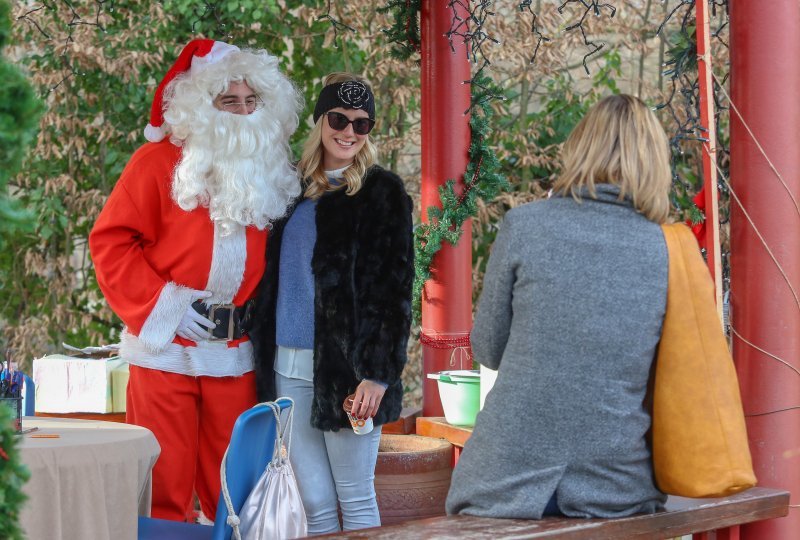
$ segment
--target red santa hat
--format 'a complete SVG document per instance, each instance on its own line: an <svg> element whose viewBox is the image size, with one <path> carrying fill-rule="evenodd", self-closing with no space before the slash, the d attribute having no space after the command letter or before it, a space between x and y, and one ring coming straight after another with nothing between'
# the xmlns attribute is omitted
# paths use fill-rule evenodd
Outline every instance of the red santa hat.
<svg viewBox="0 0 800 540"><path fill-rule="evenodd" d="M157 88L151 108L150 121L144 131L145 138L151 142L158 142L164 139L166 135L162 127L164 122L163 111L163 93L167 85L179 75L188 71L191 73L217 62L231 52L239 51L238 47L209 39L196 39L189 42L184 48Z"/></svg>

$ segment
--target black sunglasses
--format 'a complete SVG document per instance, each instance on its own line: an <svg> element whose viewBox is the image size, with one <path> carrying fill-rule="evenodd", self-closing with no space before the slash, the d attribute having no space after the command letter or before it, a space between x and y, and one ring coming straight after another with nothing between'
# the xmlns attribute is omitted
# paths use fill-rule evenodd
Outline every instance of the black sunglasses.
<svg viewBox="0 0 800 540"><path fill-rule="evenodd" d="M330 128L336 131L341 131L346 129L348 124L352 124L354 132L359 135L366 135L371 131L375 124L375 120L368 118L358 118L354 120L350 120L348 117L341 113L335 112L327 112L326 114Z"/></svg>

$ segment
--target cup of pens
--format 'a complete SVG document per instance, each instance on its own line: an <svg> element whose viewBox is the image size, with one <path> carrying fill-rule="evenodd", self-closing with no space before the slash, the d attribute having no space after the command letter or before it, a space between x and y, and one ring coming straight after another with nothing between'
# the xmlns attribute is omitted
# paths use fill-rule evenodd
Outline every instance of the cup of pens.
<svg viewBox="0 0 800 540"><path fill-rule="evenodd" d="M23 377L21 372L8 370L3 370L0 374L0 404L11 407L12 412L12 416L14 423L14 427L17 432L21 432L22 428L22 395Z"/></svg>

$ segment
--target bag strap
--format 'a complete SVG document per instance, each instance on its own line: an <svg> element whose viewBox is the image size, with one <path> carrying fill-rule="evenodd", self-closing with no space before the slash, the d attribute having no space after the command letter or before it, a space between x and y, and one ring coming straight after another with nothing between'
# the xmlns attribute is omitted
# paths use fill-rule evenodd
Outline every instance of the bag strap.
<svg viewBox="0 0 800 540"><path fill-rule="evenodd" d="M291 404L287 408L288 411L285 422L281 422L281 408L276 402L270 402L269 405L273 411L276 421L276 438L272 462L275 466L283 464L290 457L291 438L294 408L294 401L290 398L282 396L281 400L287 400ZM281 451L285 441L286 457L284 458Z"/></svg>
<svg viewBox="0 0 800 540"><path fill-rule="evenodd" d="M284 462L281 453L282 442L285 436L289 435L289 442L287 445L287 453L286 460L289 456L289 449L291 441L291 430L294 408L294 401L290 398L278 398L290 401L289 411L287 415L286 425L282 428L282 424L280 415L281 409L277 403L273 402L266 402L257 404L256 406L265 406L270 408L275 416L276 424L276 435L272 458L269 465L278 465ZM230 448L230 442L223 456L220 467L220 473L222 492L228 515L226 522L232 528L234 540L242 540L239 528L240 524L240 519L234 510L227 483L226 468L228 451Z"/></svg>
<svg viewBox="0 0 800 540"><path fill-rule="evenodd" d="M226 469L227 456L230 444L226 449L221 462L220 471L223 498L227 509L228 515L226 522L233 530L232 538L236 540L242 540L240 530L239 531L240 520L233 507L229 491L227 484Z"/></svg>
<svg viewBox="0 0 800 540"><path fill-rule="evenodd" d="M282 435L280 413L280 409L278 405L270 401L269 406L274 416L276 424L276 433L272 455L269 466L276 466L280 464L281 458L280 453L282 445Z"/></svg>

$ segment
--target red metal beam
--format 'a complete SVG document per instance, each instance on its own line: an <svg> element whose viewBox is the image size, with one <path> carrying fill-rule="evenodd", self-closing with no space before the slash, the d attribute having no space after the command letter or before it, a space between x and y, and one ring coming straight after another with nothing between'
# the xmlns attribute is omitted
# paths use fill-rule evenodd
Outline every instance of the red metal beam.
<svg viewBox="0 0 800 540"><path fill-rule="evenodd" d="M465 43L454 41L455 53L445 35L450 29L453 13L446 0L426 0L422 2L421 23L421 79L422 175L421 198L423 221L427 221L426 209L431 206L441 206L438 188L449 179L457 179L463 189L463 177L468 161L468 149L470 140L469 117L464 114L470 103L470 86L463 83L471 78ZM471 292L471 220L463 225L461 239L455 248L446 243L435 257L431 270L432 278L424 287L422 307L422 332L431 337L456 337L468 335L472 325ZM423 416L442 416L443 412L438 394L437 381L427 379L426 374L447 369L460 369L461 365L450 366L452 349L423 346ZM467 13L456 4L456 9L462 10L461 16L466 18Z"/></svg>
<svg viewBox="0 0 800 540"><path fill-rule="evenodd" d="M731 313L734 332L733 353L737 365L755 470L760 485L791 491L791 505L800 505L800 376L800 309L796 295L800 288L800 216L793 200L800 199L800 66L796 54L800 47L800 3L796 0L773 0L769 2L730 0L731 43L731 184L736 197L731 200ZM800 533L800 508L791 508L788 517L742 526L742 540L796 539Z"/></svg>

